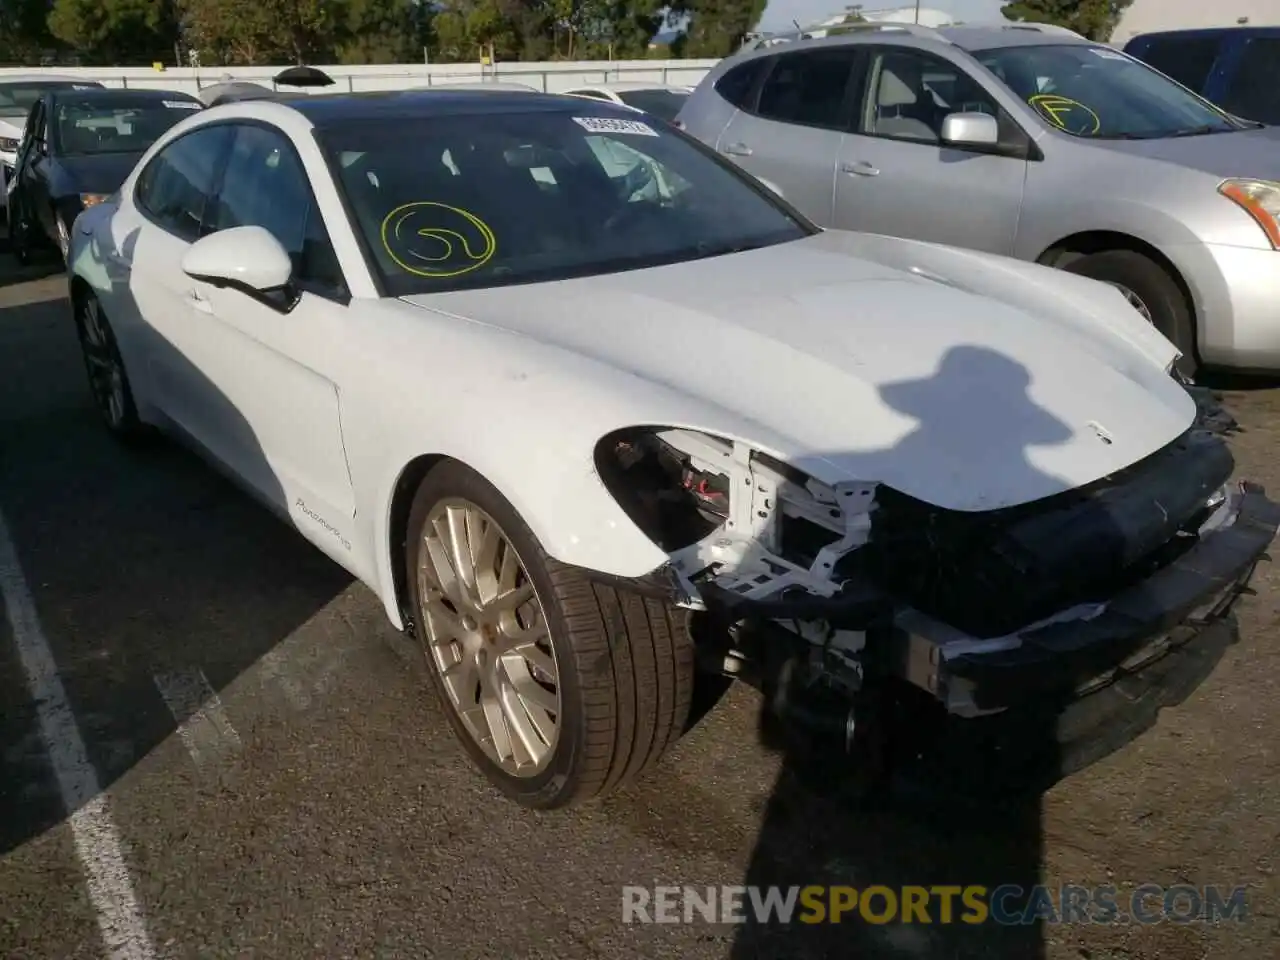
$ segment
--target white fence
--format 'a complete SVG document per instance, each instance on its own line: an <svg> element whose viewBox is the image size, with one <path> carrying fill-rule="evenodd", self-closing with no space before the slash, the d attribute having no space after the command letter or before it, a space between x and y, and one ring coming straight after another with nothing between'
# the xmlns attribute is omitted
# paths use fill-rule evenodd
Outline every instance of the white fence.
<svg viewBox="0 0 1280 960"><path fill-rule="evenodd" d="M319 92L395 90L488 80L519 82L550 93L563 92L576 86L621 81L654 82L695 86L716 63L716 59L654 60L501 63L493 67L476 64L395 64L362 66L316 65L335 80L335 85L314 90ZM272 86L271 78L284 69L284 65L271 67L149 68L0 68L0 81L8 76L53 75L94 79L110 87L165 89L194 93L203 87L231 78Z"/></svg>

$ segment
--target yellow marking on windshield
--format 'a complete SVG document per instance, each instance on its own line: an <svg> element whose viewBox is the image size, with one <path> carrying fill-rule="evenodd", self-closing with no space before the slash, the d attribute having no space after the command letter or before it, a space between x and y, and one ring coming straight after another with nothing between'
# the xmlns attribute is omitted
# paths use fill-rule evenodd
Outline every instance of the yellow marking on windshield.
<svg viewBox="0 0 1280 960"><path fill-rule="evenodd" d="M1056 94L1038 94L1029 98L1028 102L1052 124L1065 131L1078 134L1089 135L1097 134L1101 127L1101 121L1097 113L1079 101ZM1083 120L1085 124L1071 123L1073 117L1077 120Z"/></svg>
<svg viewBox="0 0 1280 960"><path fill-rule="evenodd" d="M457 277L484 266L496 253L497 243L493 231L482 219L465 209L434 201L416 201L396 207L382 221L380 236L385 250L395 263L406 272L421 277L441 279ZM449 268L423 266L409 261L443 264L460 258L470 262ZM421 247L423 239L442 245L443 255L434 255ZM457 229L440 225L441 220L447 222L452 219ZM422 226L423 218L429 222Z"/></svg>

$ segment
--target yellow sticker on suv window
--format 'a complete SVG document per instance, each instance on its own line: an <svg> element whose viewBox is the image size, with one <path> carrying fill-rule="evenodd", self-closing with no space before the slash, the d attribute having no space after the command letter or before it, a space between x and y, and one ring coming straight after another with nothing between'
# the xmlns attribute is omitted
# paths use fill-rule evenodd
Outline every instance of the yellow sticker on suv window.
<svg viewBox="0 0 1280 960"><path fill-rule="evenodd" d="M434 201L416 201L396 207L383 220L380 233L384 249L396 264L407 273L426 278L445 279L460 276L484 266L496 253L497 241L492 229L479 217L465 209Z"/></svg>
<svg viewBox="0 0 1280 960"><path fill-rule="evenodd" d="M1101 127L1100 117L1093 110L1076 100L1055 94L1038 94L1029 98L1028 103L1047 120L1058 128L1071 133L1086 135L1097 134Z"/></svg>

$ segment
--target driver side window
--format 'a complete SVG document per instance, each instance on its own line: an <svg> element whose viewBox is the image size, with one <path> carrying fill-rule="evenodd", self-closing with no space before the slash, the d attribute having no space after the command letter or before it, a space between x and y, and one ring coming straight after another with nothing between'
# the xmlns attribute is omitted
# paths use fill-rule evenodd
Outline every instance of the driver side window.
<svg viewBox="0 0 1280 960"><path fill-rule="evenodd" d="M1007 139L1006 127L1013 122L998 105L983 86L962 69L944 59L911 49L898 49L879 52L873 63L868 93L863 109L859 130L862 135L940 145L943 122L952 113L983 113L997 118L1001 124L1001 140Z"/></svg>
<svg viewBox="0 0 1280 960"><path fill-rule="evenodd" d="M341 296L345 291L342 273L310 188L308 175L293 145L283 133L262 126L242 125L234 128L235 136L217 195L213 200L206 218L206 231L211 232L242 226L259 226L269 231L281 244L293 260L295 278L305 287L325 296Z"/></svg>

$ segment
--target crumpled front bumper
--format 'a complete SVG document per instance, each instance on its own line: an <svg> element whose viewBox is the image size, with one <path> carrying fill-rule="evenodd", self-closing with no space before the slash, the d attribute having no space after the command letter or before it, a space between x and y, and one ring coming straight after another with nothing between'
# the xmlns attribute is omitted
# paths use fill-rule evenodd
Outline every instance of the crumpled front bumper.
<svg viewBox="0 0 1280 960"><path fill-rule="evenodd" d="M1280 528L1280 506L1268 499L1261 487L1245 482L1229 488L1227 500L1203 530L1198 542L1175 562L1115 597L1093 614L1041 624L996 640L975 640L926 617L911 613L896 619L889 651L892 672L934 695L953 714L973 717L1028 703L1071 702L1150 669L1153 664L1193 643L1206 633L1235 627L1228 623L1236 598L1246 591L1255 568Z"/></svg>

